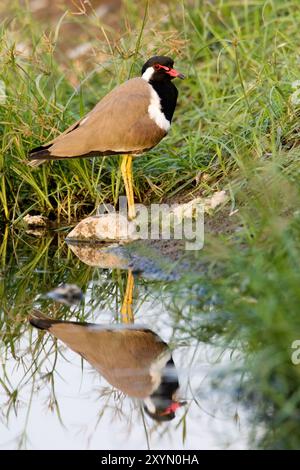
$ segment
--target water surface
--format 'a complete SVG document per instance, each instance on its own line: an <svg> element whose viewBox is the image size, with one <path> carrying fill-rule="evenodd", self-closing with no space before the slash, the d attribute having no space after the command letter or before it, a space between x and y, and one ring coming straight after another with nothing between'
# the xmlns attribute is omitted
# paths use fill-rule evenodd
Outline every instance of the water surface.
<svg viewBox="0 0 300 470"><path fill-rule="evenodd" d="M234 393L238 379L232 370L240 358L221 347L196 340L191 323L187 324L183 312L175 305L170 284L179 281L163 274L160 267L155 269L151 258L149 271L138 269L134 275L133 306L134 322L151 330L170 346L180 384L180 398L187 403L176 411L176 417L168 422L158 423L145 414L140 400L131 398L110 385L86 360L48 333L41 333L28 324L28 316L35 307L49 316L66 320L90 322L108 326L122 323L121 310L128 278L128 266L117 267L117 262L110 268L106 262L105 268L88 265L77 257L60 236L43 235L40 239L30 234L5 232L2 240L1 300L1 407L0 440L2 448L59 449L238 449L247 447L248 429L246 413L238 402ZM45 294L63 282L76 284L83 290L84 298L78 305L65 305L49 298ZM90 260L96 260L98 255L89 253ZM216 385L222 376L222 388ZM170 262L169 275L173 269ZM143 257L143 266L148 264Z"/></svg>

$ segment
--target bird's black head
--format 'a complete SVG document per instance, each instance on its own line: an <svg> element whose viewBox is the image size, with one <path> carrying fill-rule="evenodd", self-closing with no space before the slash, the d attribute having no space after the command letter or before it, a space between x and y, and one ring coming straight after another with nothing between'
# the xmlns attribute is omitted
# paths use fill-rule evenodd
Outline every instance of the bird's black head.
<svg viewBox="0 0 300 470"><path fill-rule="evenodd" d="M173 68L174 62L170 57L164 56L153 56L143 65L142 70L142 76L148 81L160 81L171 80L177 77L183 79L184 75Z"/></svg>

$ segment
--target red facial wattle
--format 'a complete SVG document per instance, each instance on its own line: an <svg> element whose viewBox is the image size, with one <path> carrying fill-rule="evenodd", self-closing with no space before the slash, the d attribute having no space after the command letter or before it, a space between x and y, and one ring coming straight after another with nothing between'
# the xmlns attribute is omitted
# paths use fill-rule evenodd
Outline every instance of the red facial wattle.
<svg viewBox="0 0 300 470"><path fill-rule="evenodd" d="M175 413L178 408L180 408L181 404L178 402L173 402L170 406L166 408L164 412L163 411L162 415L167 415L173 413Z"/></svg>
<svg viewBox="0 0 300 470"><path fill-rule="evenodd" d="M165 73L169 74L172 77L177 77L183 79L186 77L183 74L176 70L171 68L172 69L168 69L170 70Z"/></svg>
<svg viewBox="0 0 300 470"><path fill-rule="evenodd" d="M172 68L166 66L160 65L162 64L157 64L156 67L158 69L164 69L168 75L169 75L174 78L178 77L179 78L183 79L186 77L183 74L176 70Z"/></svg>

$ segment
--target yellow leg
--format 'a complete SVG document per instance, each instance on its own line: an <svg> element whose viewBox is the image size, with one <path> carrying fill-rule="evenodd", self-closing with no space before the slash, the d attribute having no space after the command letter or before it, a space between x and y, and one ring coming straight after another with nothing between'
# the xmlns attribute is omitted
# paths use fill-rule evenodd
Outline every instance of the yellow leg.
<svg viewBox="0 0 300 470"><path fill-rule="evenodd" d="M133 183L132 166L132 155L124 155L122 160L121 167L121 171L124 182L126 195L127 196L128 210L128 217L129 219L133 219L136 217L136 213L134 203Z"/></svg>
<svg viewBox="0 0 300 470"><path fill-rule="evenodd" d="M124 323L133 323L134 321L134 317L132 307L132 301L134 285L134 277L131 270L128 270L128 275L126 289L121 309L121 315L123 324Z"/></svg>

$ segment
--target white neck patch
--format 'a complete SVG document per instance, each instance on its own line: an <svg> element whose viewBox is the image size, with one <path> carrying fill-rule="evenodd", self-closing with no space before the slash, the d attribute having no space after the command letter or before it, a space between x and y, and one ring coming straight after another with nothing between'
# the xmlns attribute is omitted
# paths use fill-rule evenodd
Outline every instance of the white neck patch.
<svg viewBox="0 0 300 470"><path fill-rule="evenodd" d="M161 109L161 103L160 98L158 94L150 84L149 85L151 88L151 95L150 104L148 108L148 112L150 117L157 125L158 126L165 131L168 131L170 127L171 123L166 118L164 114Z"/></svg>
<svg viewBox="0 0 300 470"><path fill-rule="evenodd" d="M148 409L150 413L155 413L156 409L155 405L150 397L146 397L148 398L144 399L144 403Z"/></svg>
<svg viewBox="0 0 300 470"><path fill-rule="evenodd" d="M143 72L142 77L145 81L149 82L154 72L154 71L153 67L148 67L144 73Z"/></svg>
<svg viewBox="0 0 300 470"><path fill-rule="evenodd" d="M166 118L164 114L161 109L161 103L160 98L158 94L153 87L149 84L151 89L151 93L150 104L148 108L148 112L150 117L156 124L159 127L165 131L169 130L171 123ZM148 84L154 72L153 67L148 67L144 73L143 73L142 77Z"/></svg>
<svg viewBox="0 0 300 470"><path fill-rule="evenodd" d="M151 365L149 371L151 378L152 386L152 390L151 394L157 390L161 382L162 378L162 374L163 370L167 363L171 358L171 353L169 349L167 349L161 353ZM151 413L155 413L156 407L150 395L144 399L144 403L148 409Z"/></svg>
<svg viewBox="0 0 300 470"><path fill-rule="evenodd" d="M162 354L157 357L155 361L151 364L149 372L150 373L153 389L154 392L159 386L162 378L162 372L167 363L171 358L171 354L168 348Z"/></svg>

